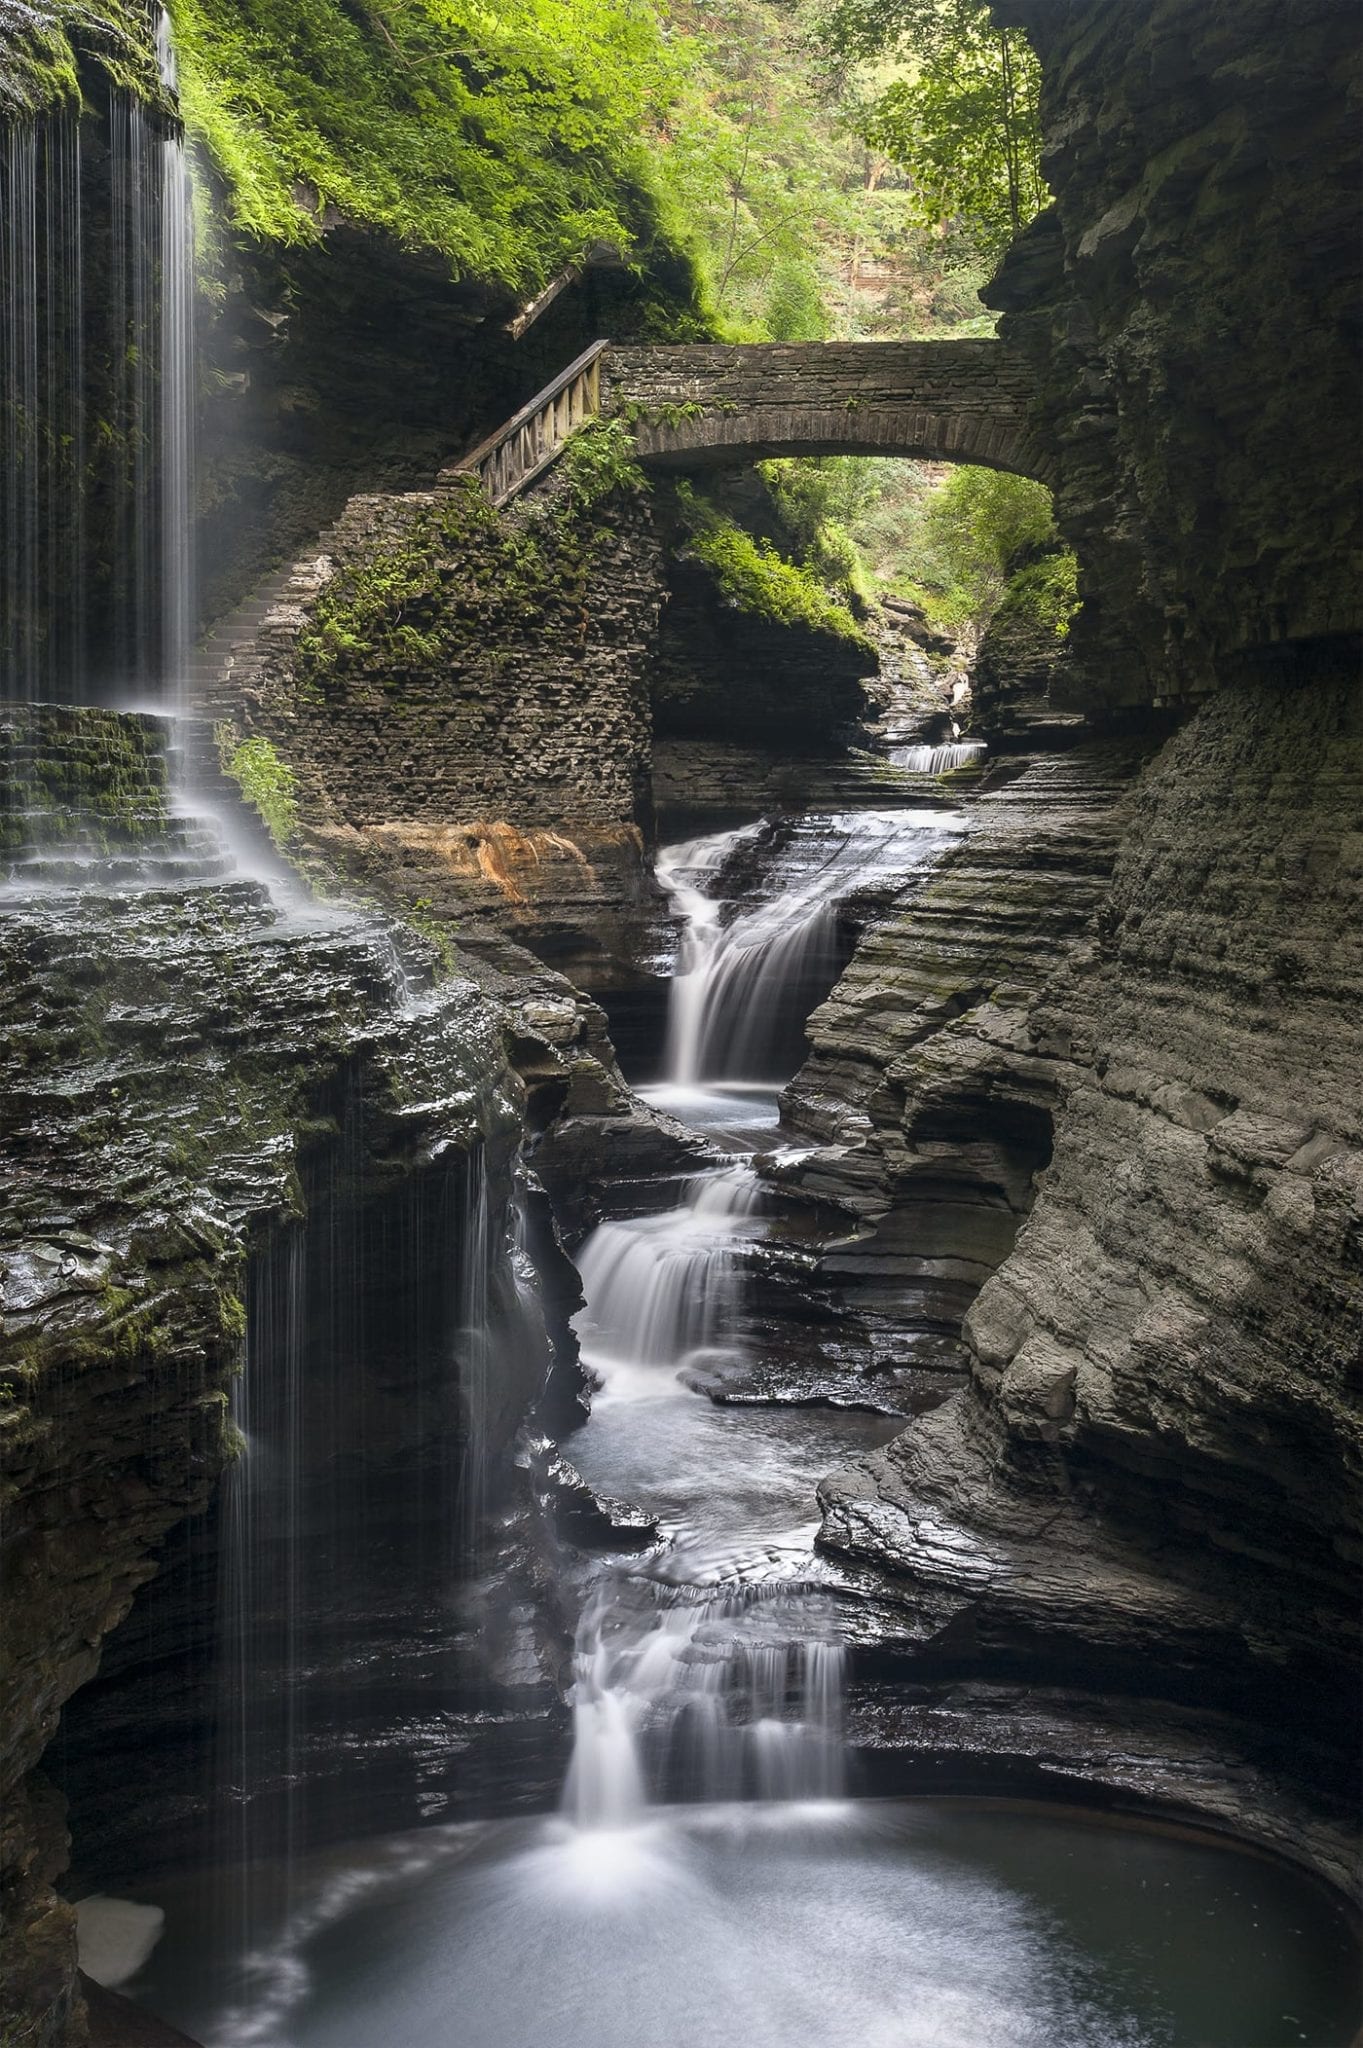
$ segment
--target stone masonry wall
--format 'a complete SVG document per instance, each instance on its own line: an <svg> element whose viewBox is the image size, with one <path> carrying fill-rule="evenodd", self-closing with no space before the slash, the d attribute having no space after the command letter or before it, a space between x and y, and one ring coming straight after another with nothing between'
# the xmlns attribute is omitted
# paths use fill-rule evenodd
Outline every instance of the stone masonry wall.
<svg viewBox="0 0 1363 2048"><path fill-rule="evenodd" d="M604 362L606 403L633 416L642 460L677 467L740 462L760 454L859 452L978 463L1045 477L1047 452L1031 440L1027 421L1036 380L1024 357L990 339L952 342L706 345L611 349Z"/></svg>
<svg viewBox="0 0 1363 2048"><path fill-rule="evenodd" d="M398 819L446 824L505 818L523 826L636 824L647 805L650 666L662 591L658 552L645 505L619 503L597 518L545 519L553 487L500 520L465 478L430 491L356 497L312 554L301 560L253 642L219 671L215 710L277 740L298 775L309 816L362 827Z"/></svg>
<svg viewBox="0 0 1363 2048"><path fill-rule="evenodd" d="M241 734L264 734L297 776L303 833L366 885L378 882L457 928L462 946L492 946L507 931L583 982L615 974L641 943L636 914L652 905L642 856L651 825L652 680L664 587L662 557L646 497L623 491L586 506L562 466L508 512L494 515L470 478L452 477L428 491L357 497L312 553L275 585L261 615L249 610L214 639L200 677L205 708Z"/></svg>

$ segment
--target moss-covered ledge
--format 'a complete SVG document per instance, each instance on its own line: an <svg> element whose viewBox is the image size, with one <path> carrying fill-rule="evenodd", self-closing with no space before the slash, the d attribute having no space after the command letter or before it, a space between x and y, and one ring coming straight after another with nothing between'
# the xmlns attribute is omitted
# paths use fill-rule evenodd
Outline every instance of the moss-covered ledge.
<svg viewBox="0 0 1363 2048"><path fill-rule="evenodd" d="M0 65L0 118L28 118L49 111L80 106L83 80L93 73L170 114L173 110L156 62L152 9L146 0L0 0L0 34L5 41L4 60Z"/></svg>
<svg viewBox="0 0 1363 2048"><path fill-rule="evenodd" d="M165 721L150 715L121 714L94 708L30 707L0 706L0 855L16 855L27 849L77 846L132 849L155 841L165 830L170 816Z"/></svg>

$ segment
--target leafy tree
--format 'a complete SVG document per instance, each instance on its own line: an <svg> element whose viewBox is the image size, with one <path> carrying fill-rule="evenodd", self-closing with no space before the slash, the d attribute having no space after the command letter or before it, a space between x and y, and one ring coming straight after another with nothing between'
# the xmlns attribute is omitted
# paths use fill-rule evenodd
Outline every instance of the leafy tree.
<svg viewBox="0 0 1363 2048"><path fill-rule="evenodd" d="M1040 166L1039 67L1023 35L994 24L986 0L835 0L816 32L828 54L843 61L895 58L907 63L907 74L882 86L861 108L859 126L868 142L908 170L921 223L956 226L960 237L984 255L995 256L1047 200Z"/></svg>
<svg viewBox="0 0 1363 2048"><path fill-rule="evenodd" d="M961 466L925 499L907 537L904 554L913 564L919 582L915 593L938 622L970 646L1005 601L1063 634L1077 603L1074 558L1059 547L1050 492L1040 483L1006 473Z"/></svg>
<svg viewBox="0 0 1363 2048"><path fill-rule="evenodd" d="M828 109L819 102L789 10L762 0L674 0L668 16L673 93L657 124L653 167L670 232L693 246L710 307L720 329L734 340L816 340L830 332L829 299L841 245L850 233L857 147L835 133Z"/></svg>
<svg viewBox="0 0 1363 2048"><path fill-rule="evenodd" d="M439 249L454 271L532 290L599 241L631 250L648 237L652 204L648 130L674 91L674 65L656 13L629 0L422 0L171 0L186 117L226 184L227 210L240 229L284 242L314 239L334 217L383 230L406 246Z"/></svg>

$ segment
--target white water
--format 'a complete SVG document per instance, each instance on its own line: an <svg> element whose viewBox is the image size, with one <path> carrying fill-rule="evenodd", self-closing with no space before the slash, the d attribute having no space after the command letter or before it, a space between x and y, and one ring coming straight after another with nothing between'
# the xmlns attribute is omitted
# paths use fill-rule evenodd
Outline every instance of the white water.
<svg viewBox="0 0 1363 2048"><path fill-rule="evenodd" d="M78 121L63 115L41 125L8 123L0 153L0 422L0 698L21 699L71 695L78 660L77 635L83 604L85 544L81 482L85 461L82 342L85 320L80 193L81 137ZM62 603L44 623L39 599L42 589L61 590Z"/></svg>
<svg viewBox="0 0 1363 2048"><path fill-rule="evenodd" d="M194 530L196 352L193 194L187 153L180 137L163 137L160 142L161 168L160 245L161 273L160 315L161 667L164 697L183 708L197 612ZM169 15L162 9L157 20L157 55L163 81L171 92L178 91L178 71Z"/></svg>
<svg viewBox="0 0 1363 2048"><path fill-rule="evenodd" d="M171 705L185 677L195 618L193 547L194 287L192 185L184 144L128 93L111 94L107 164L99 165L108 205L89 206L81 119L67 113L8 127L0 152L0 669L0 700L90 702L121 694ZM87 502L92 458L108 528L103 579L88 576ZM157 48L163 79L174 90L175 68L169 17L158 11Z"/></svg>
<svg viewBox="0 0 1363 2048"><path fill-rule="evenodd" d="M984 741L955 741L936 745L913 744L890 749L889 758L893 764L911 772L938 776L979 762L987 750Z"/></svg>
<svg viewBox="0 0 1363 2048"><path fill-rule="evenodd" d="M596 1385L592 1417L573 1454L589 1484L648 1504L667 1546L642 1568L607 1570L586 1599L575 1644L574 1740L563 1810L580 1830L637 1828L652 1800L824 1802L842 1793L842 1652L812 1551L815 1479L839 1453L809 1416L716 1409L704 1391L713 1373L743 1362L745 1267L764 1232L763 1191L750 1165L737 1163L689 1181L672 1210L602 1223L577 1257L587 1305L577 1320L584 1364ZM775 851L776 878L769 900L736 912L723 895L725 871L738 855L759 853L766 827L757 824L665 849L657 872L685 926L672 997L664 1097L684 1115L696 1103L714 1130L713 1106L779 1058L776 1025L798 1026L836 972L838 907L856 890L894 887L940 848L961 821L936 812L857 813L803 822ZM737 1124L755 1108L741 1098L726 1110Z"/></svg>
<svg viewBox="0 0 1363 2048"><path fill-rule="evenodd" d="M738 1280L735 1253L742 1234L738 1227L758 1212L761 1190L750 1169L742 1167L692 1180L679 1207L656 1215L603 1223L584 1246L578 1262L588 1306L581 1331L584 1362L601 1377L610 1396L644 1398L670 1389L669 1373L699 1352L722 1344L736 1306Z"/></svg>
<svg viewBox="0 0 1363 2048"><path fill-rule="evenodd" d="M740 1512L737 1529L705 1530L670 1520L670 1549L645 1574L610 1573L597 1584L583 1611L575 1648L574 1742L563 1807L580 1828L617 1828L641 1820L650 1794L714 1800L824 1798L841 1791L840 1649L816 1631L823 1612L775 1571L782 1542L755 1556ZM741 1351L742 1248L760 1233L761 1188L750 1167L738 1166L692 1180L679 1207L662 1214L600 1225L578 1259L588 1306L579 1319L583 1359L598 1388L587 1436L614 1427L636 1482L646 1475L646 1458L628 1457L631 1437L690 1449L715 1414L704 1397L678 1383L679 1370ZM793 1555L802 1555L805 1530L780 1531ZM761 1454L760 1431L743 1448ZM735 1550L732 1536L748 1537L747 1551Z"/></svg>
<svg viewBox="0 0 1363 2048"><path fill-rule="evenodd" d="M163 1941L153 1959L158 2009L215 2048L750 2048L1316 2048L1345 2048L1355 2034L1357 1961L1349 1930L1303 1874L1227 1848L1077 1819L1055 1808L1012 1811L923 1801L674 1808L628 1830L582 1831L546 1818L451 1828L356 1845L321 1858L278 1941L250 1958L249 1998L223 2012L221 1974L191 1881L166 1896L181 1942Z"/></svg>
<svg viewBox="0 0 1363 2048"><path fill-rule="evenodd" d="M843 813L802 821L780 863L785 877L768 900L735 914L723 894L724 874L744 847L757 844L766 828L760 823L662 849L656 873L684 927L680 953L671 991L664 1068L672 1086L791 1077L779 1067L793 1021L801 1023L831 986L843 961L838 929L840 908L857 892L892 888L935 854L945 838L964 827L957 814L923 810Z"/></svg>

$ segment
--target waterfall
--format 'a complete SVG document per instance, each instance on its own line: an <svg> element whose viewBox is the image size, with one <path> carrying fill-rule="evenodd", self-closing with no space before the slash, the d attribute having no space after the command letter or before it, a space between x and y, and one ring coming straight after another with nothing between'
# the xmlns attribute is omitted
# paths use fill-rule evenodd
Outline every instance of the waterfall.
<svg viewBox="0 0 1363 2048"><path fill-rule="evenodd" d="M737 1307L739 1278L736 1253L740 1235L733 1227L755 1214L762 1192L750 1169L736 1168L718 1175L698 1177L689 1182L679 1206L657 1215L602 1223L579 1253L578 1264L588 1308L578 1322L583 1360L610 1393L643 1396L670 1387L669 1373L694 1353L714 1348L731 1325Z"/></svg>
<svg viewBox="0 0 1363 2048"><path fill-rule="evenodd" d="M827 1798L841 1792L841 1650L820 1628L819 1602L784 1582L739 1584L707 1582L714 1566L682 1546L669 1554L673 1571L700 1566L700 1583L665 1583L659 1575L611 1575L599 1583L583 1609L575 1644L572 1755L564 1793L564 1809L580 1828L622 1827L640 1818L651 1796L702 1800ZM760 1227L763 1193L751 1166L737 1165L690 1180L677 1207L658 1215L601 1223L578 1257L587 1307L578 1317L583 1360L598 1386L598 1402L649 1402L677 1396L677 1370L702 1354L739 1349L743 1245Z"/></svg>
<svg viewBox="0 0 1363 2048"><path fill-rule="evenodd" d="M226 1935L232 1950L245 1955L263 1932L251 1877L252 1867L267 1850L291 1863L299 1832L300 1745L302 1722L300 1633L303 1619L303 1549L299 1525L305 1416L308 1241L304 1228L294 1225L252 1263L247 1288L247 1325L242 1364L231 1398L238 1454L223 1481L218 1562L215 1725L212 1764L214 1787L223 1789L227 1803L219 1807L215 1861L237 1875L223 1901Z"/></svg>
<svg viewBox="0 0 1363 2048"><path fill-rule="evenodd" d="M838 928L843 905L859 892L890 887L937 851L943 831L957 830L957 820L932 811L857 812L803 820L779 860L785 884L753 908L733 911L723 896L724 877L743 850L756 845L767 828L759 824L662 849L656 875L683 923L681 949L670 997L664 1070L673 1085L789 1079L799 1061L805 1019L836 980L846 953Z"/></svg>
<svg viewBox="0 0 1363 2048"><path fill-rule="evenodd" d="M478 1535L488 1504L488 1426L500 1423L494 1362L515 1396L519 1378L508 1354L527 1337L511 1218L499 1217L490 1195L483 1144L450 1155L394 1187L376 1189L363 1090L355 1080L340 1106L338 1142L307 1174L304 1218L288 1225L251 1260L243 1367L232 1397L240 1450L226 1477L218 1511L213 1771L214 1865L234 1875L219 1899L227 1952L249 1960L292 1898L294 1861L319 1836L351 1828L371 1782L397 1767L386 1719L394 1660L420 1656L432 1718L450 1709L449 1688L472 1684L455 1663L461 1598L477 1567ZM254 1874L270 1862L281 1882L263 1891ZM423 1788L428 1804L441 1798L438 1781Z"/></svg>
<svg viewBox="0 0 1363 2048"><path fill-rule="evenodd" d="M983 741L957 741L934 745L918 744L892 748L888 756L893 764L914 773L939 776L979 762L988 749Z"/></svg>
<svg viewBox="0 0 1363 2048"><path fill-rule="evenodd" d="M733 1468L729 1480L739 1505L737 1517L712 1504L708 1529L659 1515L667 1548L647 1566L606 1570L585 1601L575 1641L572 1756L564 1790L564 1810L579 1829L619 1828L639 1819L651 1799L798 1801L836 1797L842 1790L842 1653L825 1599L808 1581L810 1531L761 1525L761 1473ZM786 1078L793 1067L792 1040L836 976L841 958L838 918L852 896L896 892L963 824L956 816L923 810L810 817L775 830L762 822L663 849L656 872L684 926L668 1022L668 1087L740 1090L754 1078ZM686 1404L705 1403L713 1369L720 1381L745 1367L744 1275L766 1228L762 1187L751 1164L735 1162L686 1181L674 1206L660 1213L602 1221L577 1256L586 1304L576 1320L583 1362L595 1387L588 1437L638 1405L628 1426L616 1420L613 1443L633 1442L628 1461L637 1472L651 1443L654 1469L679 1460L692 1488L711 1445ZM740 880L747 905L732 901Z"/></svg>
<svg viewBox="0 0 1363 2048"><path fill-rule="evenodd" d="M193 210L190 173L183 140L131 95L113 89L103 121L98 109L9 128L0 160L0 441L4 532L0 558L0 698L12 701L105 702L120 695L171 706L184 683L195 618L193 547L195 386ZM175 69L169 18L160 11L156 34L163 81L174 91ZM107 565L99 577L86 573L92 556Z"/></svg>
<svg viewBox="0 0 1363 2048"><path fill-rule="evenodd" d="M459 1490L461 1507L459 1521L463 1552L468 1556L476 1554L484 1524L487 1502L489 1412L492 1367L491 1290L492 1245L486 1165L481 1145L470 1154L465 1168L459 1218L452 1219L458 1235L450 1246L445 1270L454 1274L456 1346L463 1393L463 1445Z"/></svg>
<svg viewBox="0 0 1363 2048"><path fill-rule="evenodd" d="M161 255L160 345L161 369L159 421L161 440L161 684L164 700L184 710L190 653L196 629L194 434L196 378L195 325L194 222L192 183L187 153L180 136L163 136L160 141L161 171L160 249ZM178 92L178 75L169 17L163 9L158 17L157 50L163 81L172 92Z"/></svg>
<svg viewBox="0 0 1363 2048"><path fill-rule="evenodd" d="M639 1820L646 1810L650 1782L660 1797L690 1801L804 1801L839 1797L845 1782L842 1736L843 1651L838 1641L815 1632L827 1618L806 1590L784 1586L710 1590L680 1589L639 1581L598 1585L580 1620L575 1650L573 1750L564 1791L564 1810L579 1828L623 1827Z"/></svg>
<svg viewBox="0 0 1363 2048"><path fill-rule="evenodd" d="M0 164L0 444L3 455L3 541L0 545L0 697L24 700L73 696L79 679L85 584L84 476L86 459L81 128L76 119L62 115L41 123L7 128Z"/></svg>

